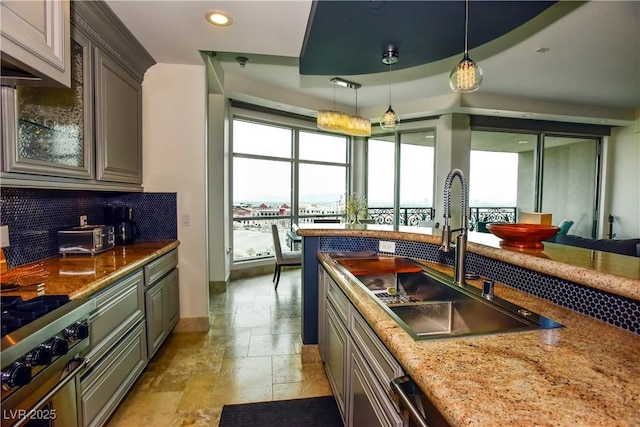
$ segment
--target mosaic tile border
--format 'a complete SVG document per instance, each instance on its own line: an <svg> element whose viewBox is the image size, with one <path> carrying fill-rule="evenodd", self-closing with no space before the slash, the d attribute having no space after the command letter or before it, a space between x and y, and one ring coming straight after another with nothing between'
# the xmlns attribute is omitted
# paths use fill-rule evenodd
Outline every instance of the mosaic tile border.
<svg viewBox="0 0 640 427"><path fill-rule="evenodd" d="M612 294L509 264L472 253L467 253L467 270L476 272L482 276L505 284L511 287L597 319L634 333L640 335L640 301ZM396 243L396 255L417 258L453 266L453 253L441 253L437 245L423 243L384 239ZM379 238L357 238L321 237L319 247L321 251L360 251L369 250L378 252Z"/></svg>
<svg viewBox="0 0 640 427"><path fill-rule="evenodd" d="M177 239L177 193L120 193L93 191L28 189L8 187L1 187L0 192L0 224L9 226L10 246L4 249L9 267L15 267L58 255L57 231L61 228L79 225L79 215L87 215L89 224L104 224L103 206L129 206L133 208L135 221L140 231L138 241L169 240Z"/></svg>

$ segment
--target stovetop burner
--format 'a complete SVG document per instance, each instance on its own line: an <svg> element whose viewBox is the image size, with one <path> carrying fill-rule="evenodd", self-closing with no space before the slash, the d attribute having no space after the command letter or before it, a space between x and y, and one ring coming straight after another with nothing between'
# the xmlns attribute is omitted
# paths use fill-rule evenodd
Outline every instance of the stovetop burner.
<svg viewBox="0 0 640 427"><path fill-rule="evenodd" d="M22 327L44 315L71 301L67 295L43 295L25 301L19 296L0 296L1 322L1 331L2 337Z"/></svg>

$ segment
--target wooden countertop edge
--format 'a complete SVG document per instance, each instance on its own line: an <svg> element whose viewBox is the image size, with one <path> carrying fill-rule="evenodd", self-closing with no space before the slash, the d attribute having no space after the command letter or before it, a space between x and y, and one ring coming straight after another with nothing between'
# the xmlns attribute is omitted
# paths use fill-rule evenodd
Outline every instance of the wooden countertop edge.
<svg viewBox="0 0 640 427"><path fill-rule="evenodd" d="M510 264L607 292L640 301L640 280L635 279L567 263L544 258L544 254L530 254L525 251L506 250L489 246L474 242L468 242L467 251L473 253ZM304 237L326 237L331 236L383 238L402 240L439 245L441 240L439 235L424 234L406 231L323 228L306 229L302 228L297 230L297 234ZM587 251L586 249L571 247L570 250ZM619 257L628 258L620 254ZM617 254L608 254L615 257Z"/></svg>
<svg viewBox="0 0 640 427"><path fill-rule="evenodd" d="M329 271L350 300L395 357L451 425L560 425L633 425L640 422L638 378L640 374L640 338L631 333L497 283L495 294L565 324L564 328L538 331L430 341L414 341L360 286L354 285L353 279L334 263L329 255L319 252L318 257L322 266ZM520 382L532 381L533 390L520 389ZM531 376L517 371L523 367L531 370ZM522 400L533 394L535 399L530 403Z"/></svg>
<svg viewBox="0 0 640 427"><path fill-rule="evenodd" d="M165 254L178 247L181 242L177 241L170 242L165 246L150 253L144 257L123 267L112 273L102 278L95 281L91 284L69 295L70 299L86 298L107 287L137 270L157 258Z"/></svg>
<svg viewBox="0 0 640 427"><path fill-rule="evenodd" d="M2 278L8 282L12 282L24 287L13 291L3 292L3 296L17 295L27 300L41 295L28 284L38 282L45 283L45 294L67 295L72 299L87 298L143 267L146 264L179 247L180 240L163 240L138 242L130 246L117 246L112 250L91 256L66 257L58 256L45 259L21 266L11 268ZM103 262L109 266L108 272L94 274L64 277L60 274L63 264L92 264Z"/></svg>

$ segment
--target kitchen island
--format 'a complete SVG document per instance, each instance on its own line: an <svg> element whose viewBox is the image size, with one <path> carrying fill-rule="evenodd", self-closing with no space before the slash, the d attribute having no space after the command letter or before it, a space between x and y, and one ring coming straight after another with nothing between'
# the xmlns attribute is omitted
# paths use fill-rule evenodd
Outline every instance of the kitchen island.
<svg viewBox="0 0 640 427"><path fill-rule="evenodd" d="M416 259L451 276L451 262L436 252L440 239L428 229L395 229L382 226L350 228L343 225L317 226L298 230L303 239L304 254L303 289L305 304L313 286L305 281L313 279L312 269L319 265L327 271L398 362L451 425L569 425L573 426L640 425L640 335L597 319L496 281L495 295L564 324L563 328L429 341L416 341L404 331L354 278L332 262L332 252L370 250L381 240L396 242L396 254ZM470 233L469 253L490 259L480 262L472 256L468 257L469 264L480 269L484 278L508 265L532 271L537 274L522 277L517 270L514 279L536 277L539 272L554 285L570 278L574 286L588 292L604 293L606 301L618 297L626 306L632 329L637 322L638 292L640 285L640 259L546 243L543 252L509 251L501 248L495 236ZM531 286L543 288L549 284L534 282ZM479 287L482 278L468 283ZM576 292L573 288L563 288L565 292ZM316 266L306 264L316 258Z"/></svg>

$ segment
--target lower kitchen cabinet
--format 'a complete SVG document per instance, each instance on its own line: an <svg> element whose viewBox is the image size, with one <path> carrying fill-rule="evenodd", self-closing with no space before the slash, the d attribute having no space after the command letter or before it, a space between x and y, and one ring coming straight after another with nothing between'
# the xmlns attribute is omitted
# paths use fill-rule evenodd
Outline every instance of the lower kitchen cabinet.
<svg viewBox="0 0 640 427"><path fill-rule="evenodd" d="M146 340L145 325L142 321L132 330L96 365L86 374L81 379L83 421L83 426L100 426L104 424L146 366Z"/></svg>
<svg viewBox="0 0 640 427"><path fill-rule="evenodd" d="M172 250L129 275L121 279L93 296L96 301L96 309L90 318L90 344L83 356L89 360L87 369L80 378L82 417L84 426L100 426L105 424L141 373L153 355L179 320L177 250Z"/></svg>
<svg viewBox="0 0 640 427"><path fill-rule="evenodd" d="M145 291L145 300L149 358L151 358L162 344L177 322L179 317L178 305L178 269L174 269L165 277Z"/></svg>
<svg viewBox="0 0 640 427"><path fill-rule="evenodd" d="M98 362L108 352L136 325L145 318L145 309L143 293L144 287L144 281L142 269L117 282L93 297L96 301L96 309L90 319L90 339L89 350L86 355L90 360L90 367Z"/></svg>
<svg viewBox="0 0 640 427"><path fill-rule="evenodd" d="M355 427L369 427L378 425L400 427L403 425L403 421L399 414L385 402L377 380L364 358L360 353L356 346L352 346L351 357L352 367L351 371L352 401L350 407L351 411L349 415L350 422L349 425Z"/></svg>
<svg viewBox="0 0 640 427"><path fill-rule="evenodd" d="M320 293L319 298L325 301L318 306L324 308L324 312L320 312L319 319L319 350L324 363L328 378L346 426L353 427L391 426L398 427L403 425L398 406L391 397L390 380L404 374L402 368L344 294L339 287L323 268L319 275L321 282L319 286Z"/></svg>
<svg viewBox="0 0 640 427"><path fill-rule="evenodd" d="M179 320L179 284L177 264L177 251L175 250L154 261L145 267L145 303L148 349L148 355L149 359L154 355Z"/></svg>
<svg viewBox="0 0 640 427"><path fill-rule="evenodd" d="M327 312L326 335L325 370L344 422L346 418L345 408L346 406L346 390L347 386L346 382L346 378L348 360L347 356L348 352L348 333L343 323L338 319L337 315L332 307L328 305Z"/></svg>

